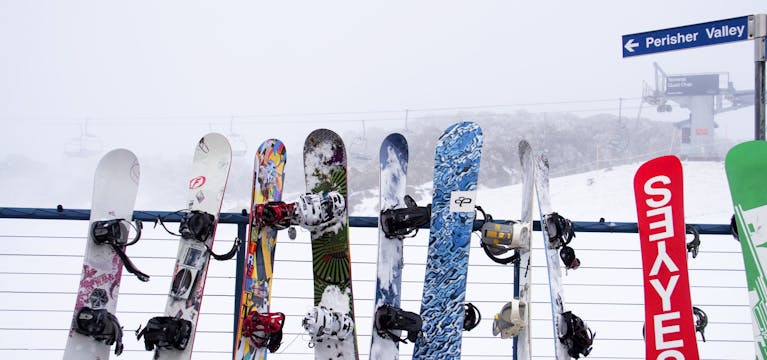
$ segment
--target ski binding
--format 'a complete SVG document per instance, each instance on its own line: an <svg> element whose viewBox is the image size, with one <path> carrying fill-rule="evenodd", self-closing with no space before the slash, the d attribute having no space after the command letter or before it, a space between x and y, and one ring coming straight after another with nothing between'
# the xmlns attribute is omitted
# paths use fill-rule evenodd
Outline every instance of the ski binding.
<svg viewBox="0 0 767 360"><path fill-rule="evenodd" d="M506 339L518 336L521 331L526 328L529 322L529 313L527 310L527 304L519 299L514 299L511 301L506 303L502 308L501 312L495 315L494 319L492 332L494 336L498 336L500 333L501 338Z"/></svg>

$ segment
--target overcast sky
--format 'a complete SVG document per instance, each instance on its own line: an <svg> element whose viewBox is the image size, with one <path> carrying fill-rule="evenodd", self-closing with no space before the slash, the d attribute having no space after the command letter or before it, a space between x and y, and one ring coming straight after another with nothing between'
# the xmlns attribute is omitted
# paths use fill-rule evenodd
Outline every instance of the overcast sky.
<svg viewBox="0 0 767 360"><path fill-rule="evenodd" d="M137 118L187 117L332 112L359 112L640 97L642 81L652 81L652 63L657 60L668 73L727 72L738 89L753 89L753 45L750 41L627 59L621 59L621 35L763 12L767 11L764 1L562 1L558 2L516 1L259 2L249 1L143 1L121 2L85 1L23 1L3 0L0 5L0 118L3 123L32 119L67 120L89 117L94 124L107 117L126 121Z"/></svg>
<svg viewBox="0 0 767 360"><path fill-rule="evenodd" d="M163 168L158 157L187 162L198 137L210 131L240 134L247 142L247 156L251 159L259 143L270 136L284 140L290 154L299 151L308 132L322 126L341 132L360 131L363 119L368 126L397 132L404 127L406 109L409 122L430 114L454 114L460 111L541 112L572 111L581 116L588 108L618 115L618 98L625 99L622 116L637 117L643 82L653 82L653 62L658 62L667 73L727 73L737 90L754 89L753 41L749 41L622 59L621 35L767 12L765 1L595 1L528 2L510 1L265 2L261 1L53 1L1 0L0 5L0 117L6 139L0 145L0 156L21 152L36 161L57 161L68 170L79 166L60 154L85 127L102 143L101 152L123 146L137 153L144 169ZM753 107L717 116L720 127L716 135L747 139L753 137ZM640 115L670 121L687 120L687 110L676 108L673 113L660 114L646 104ZM84 178L88 180L98 158L87 159ZM165 175L145 171L146 177Z"/></svg>

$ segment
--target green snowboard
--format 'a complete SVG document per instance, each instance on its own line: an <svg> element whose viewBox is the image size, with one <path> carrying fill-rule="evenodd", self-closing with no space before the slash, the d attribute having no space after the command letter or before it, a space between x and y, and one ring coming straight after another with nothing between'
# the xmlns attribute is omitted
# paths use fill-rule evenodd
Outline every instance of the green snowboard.
<svg viewBox="0 0 767 360"><path fill-rule="evenodd" d="M767 227L760 223L761 219L767 219L767 187L765 183L767 176L767 141L750 141L735 146L728 152L725 162L725 166L734 207L736 221L744 259L756 347L756 358L762 360L767 359L767 278L765 274L767 259Z"/></svg>

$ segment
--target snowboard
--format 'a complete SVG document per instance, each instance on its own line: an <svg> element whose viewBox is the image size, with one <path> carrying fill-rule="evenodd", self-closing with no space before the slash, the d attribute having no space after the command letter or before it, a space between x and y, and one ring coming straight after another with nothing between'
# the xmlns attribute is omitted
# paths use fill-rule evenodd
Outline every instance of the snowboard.
<svg viewBox="0 0 767 360"><path fill-rule="evenodd" d="M250 212L249 232L243 271L243 280L238 311L238 324L235 334L236 353L233 359L238 360L265 359L268 351L265 347L256 347L247 336L243 336L242 329L244 317L253 310L263 314L269 312L271 292L271 284L277 239L277 230L270 227L257 227L253 225L254 208L256 204L261 204L273 201L281 201L286 160L286 150L284 144L278 139L268 139L261 144L256 154Z"/></svg>
<svg viewBox="0 0 767 360"><path fill-rule="evenodd" d="M314 305L324 307L335 312L346 314L354 321L354 313L349 242L348 209L346 209L341 219L332 225L319 228L311 231L311 241L313 262L314 296ZM306 187L308 193L317 194L326 194L330 191L337 191L343 196L346 204L348 204L347 186L347 158L344 144L341 138L331 130L317 129L309 134L305 141L303 152ZM355 359L359 357L355 325L350 337L343 340L328 340L315 345L315 360L335 359L340 360Z"/></svg>
<svg viewBox="0 0 767 360"><path fill-rule="evenodd" d="M415 343L413 359L460 359L462 334L464 319L464 304L470 245L470 237L475 217L476 194L483 138L481 128L474 122L460 122L447 128L437 142L435 156L431 224L422 301L420 314L423 322L422 335Z"/></svg>
<svg viewBox="0 0 767 360"><path fill-rule="evenodd" d="M646 358L650 359L663 358L678 358L695 359L699 358L690 293L685 232L682 164L676 156L663 156L648 161L640 166L634 177L634 186L643 270Z"/></svg>
<svg viewBox="0 0 767 360"><path fill-rule="evenodd" d="M106 309L110 314L115 314L123 265L122 260L110 245L94 243L92 228L95 221L122 219L129 221L133 218L133 212L139 183L140 169L136 156L128 150L117 149L109 152L102 157L98 164L95 172L89 225L81 278L77 295L74 313L63 358L75 360L84 359L104 360L109 358L111 346L88 336L75 332L75 317L80 309L87 306L93 309ZM123 236L128 237L127 227L121 223Z"/></svg>
<svg viewBox="0 0 767 360"><path fill-rule="evenodd" d="M192 327L188 343L184 350L159 348L155 350L156 359L167 360L190 359L194 342L198 317L200 310L210 256L215 234L215 229L223 199L231 163L231 148L228 141L222 134L210 133L200 139L195 149L191 172L191 177L188 183L188 200L186 206L189 211L199 211L214 215L213 232L203 243L197 240L181 238L175 263L171 287L166 304L164 315L191 321Z"/></svg>
<svg viewBox="0 0 767 360"><path fill-rule="evenodd" d="M519 257L519 261L515 266L515 292L518 292L519 300L526 304L526 309L527 325L513 341L515 351L517 360L527 360L531 358L532 336L531 296L532 288L532 268L531 263L532 245L532 241L527 241L527 248L518 250ZM519 158L523 176L521 214L520 220L522 224L529 224L526 229L532 229L533 199L535 188L535 170L533 162L533 152L530 145L527 141L523 140L518 143Z"/></svg>
<svg viewBox="0 0 767 360"><path fill-rule="evenodd" d="M406 139L400 134L394 133L386 137L381 144L379 155L380 165L380 186L379 203L380 211L405 207L404 200L406 193L406 180L408 161L408 147ZM383 230L379 228L379 235L375 303L373 314L381 305L400 306L403 262L403 240L396 238L387 238ZM376 330L374 323L371 340L370 360L399 359L399 342L380 336ZM394 333L399 336L399 330Z"/></svg>
<svg viewBox="0 0 767 360"><path fill-rule="evenodd" d="M763 230L760 219L767 218L767 190L764 185L764 179L767 174L767 141L749 141L735 146L726 154L725 167L734 208L739 238L743 253L755 341L757 359L767 359L767 278L765 274L767 259L767 232Z"/></svg>
<svg viewBox="0 0 767 360"><path fill-rule="evenodd" d="M550 197L549 186L549 165L548 160L545 155L539 154L535 159L535 165L536 173L535 184L541 223L541 227L546 255L551 306L554 348L555 359L560 360L570 360L567 346L558 339L566 334L566 326L563 322L562 315L564 312L564 297L562 284L560 259L558 250L550 243L548 223L546 219L549 215L553 213Z"/></svg>

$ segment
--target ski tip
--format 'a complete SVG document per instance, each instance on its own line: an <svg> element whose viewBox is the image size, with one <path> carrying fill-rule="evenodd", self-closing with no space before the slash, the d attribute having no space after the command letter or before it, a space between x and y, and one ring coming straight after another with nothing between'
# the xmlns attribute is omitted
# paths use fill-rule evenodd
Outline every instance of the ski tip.
<svg viewBox="0 0 767 360"><path fill-rule="evenodd" d="M528 141L523 139L518 144L518 152L520 155L520 157L524 155L532 152L532 148Z"/></svg>

